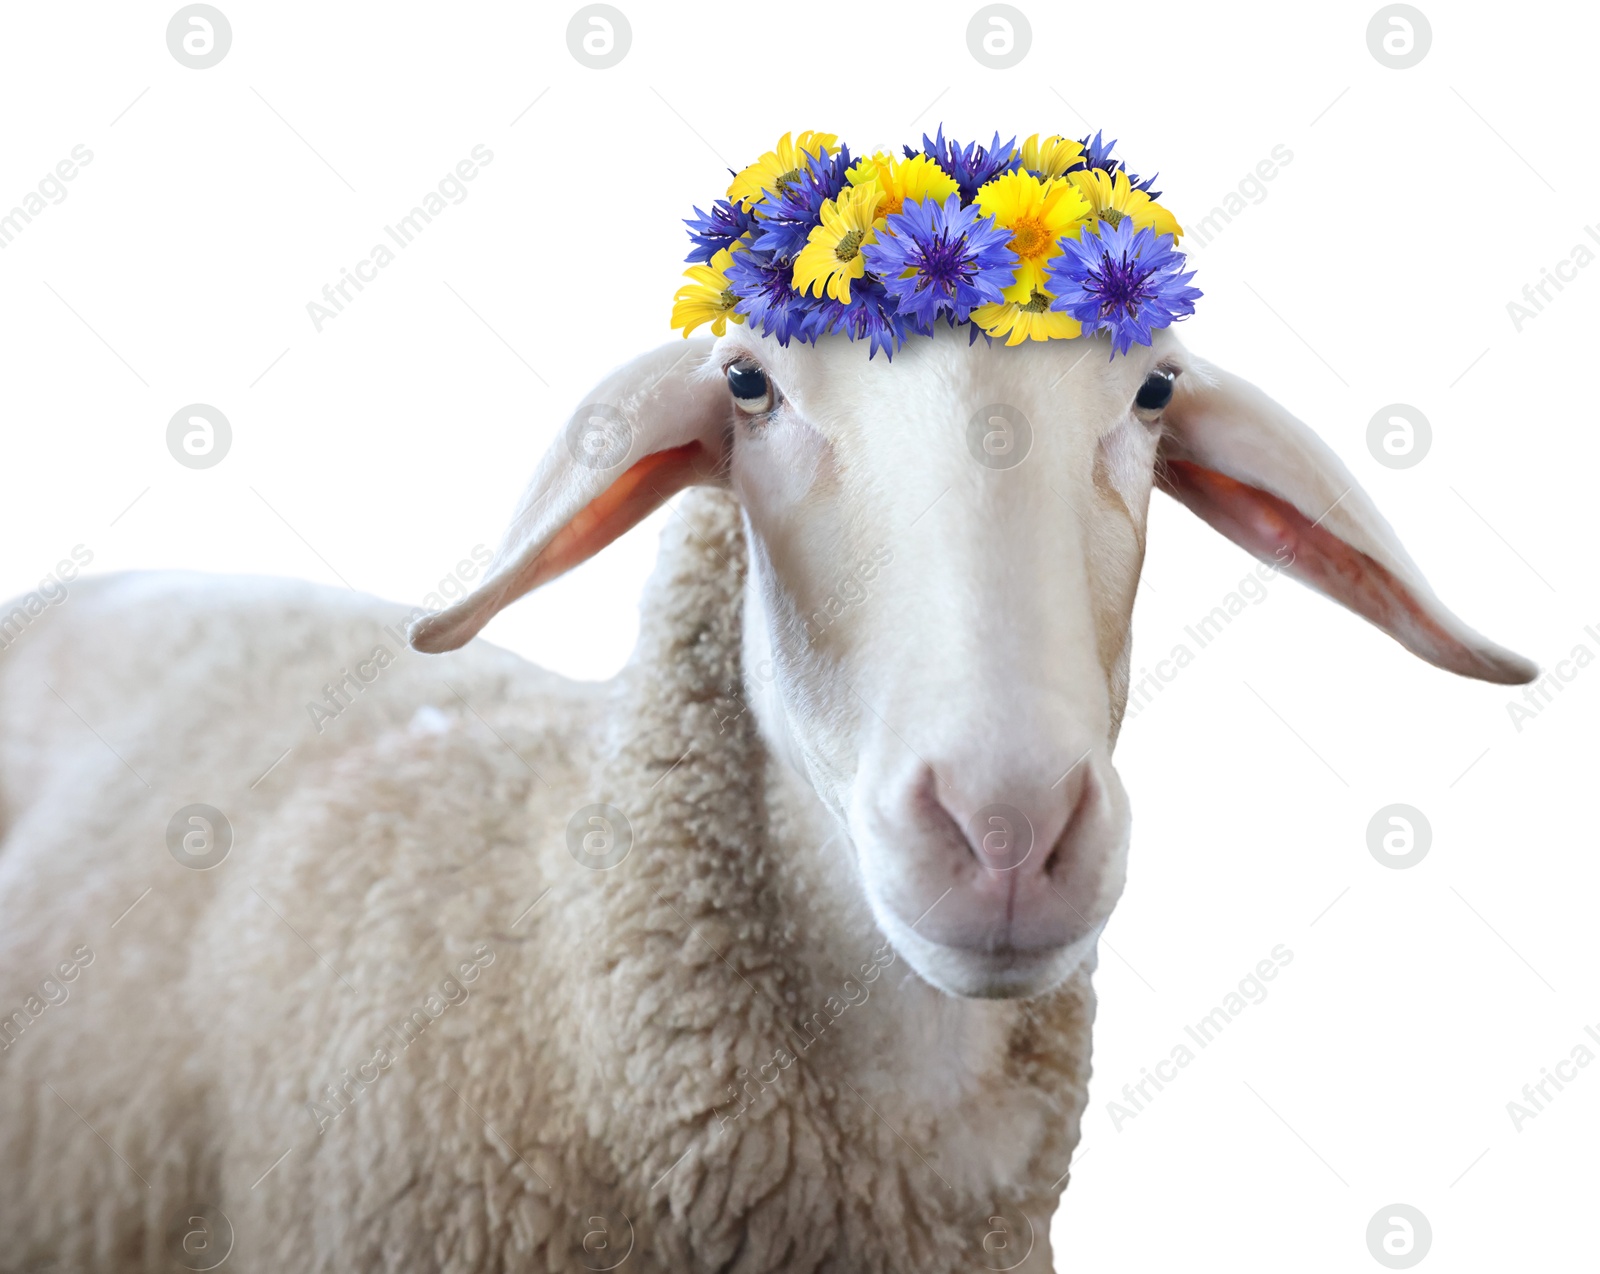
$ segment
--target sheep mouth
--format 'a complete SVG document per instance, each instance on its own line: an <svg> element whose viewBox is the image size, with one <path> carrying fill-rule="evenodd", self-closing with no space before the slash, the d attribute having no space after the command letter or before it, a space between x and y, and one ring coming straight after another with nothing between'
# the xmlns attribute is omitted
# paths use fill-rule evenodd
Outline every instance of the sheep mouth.
<svg viewBox="0 0 1600 1274"><path fill-rule="evenodd" d="M1054 948L1025 950L1012 947L991 950L951 947L925 958L926 968L918 971L940 989L963 998L986 999L1018 999L1029 998L1053 991L1083 964L1086 952L1082 943L1069 943ZM914 967L919 963L907 955Z"/></svg>
<svg viewBox="0 0 1600 1274"><path fill-rule="evenodd" d="M967 999L1022 999L1049 993L1086 965L1092 968L1094 948L1099 931L1097 927L1058 942L1033 944L1019 943L997 935L975 944L942 940L914 928L887 909L879 909L879 922L895 948L922 979L940 991Z"/></svg>

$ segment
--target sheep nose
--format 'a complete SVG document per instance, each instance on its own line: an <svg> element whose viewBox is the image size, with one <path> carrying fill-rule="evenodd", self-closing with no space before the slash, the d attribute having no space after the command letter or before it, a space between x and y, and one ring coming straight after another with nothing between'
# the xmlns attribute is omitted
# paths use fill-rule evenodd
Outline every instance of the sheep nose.
<svg viewBox="0 0 1600 1274"><path fill-rule="evenodd" d="M1078 941L1103 922L1119 888L1117 863L1126 843L1126 818L1107 786L1115 783L1087 755L1056 779L1006 780L1023 767L935 764L922 766L894 823L899 833L887 839L899 867L888 876L895 912L923 938L952 947L976 951L1036 951Z"/></svg>
<svg viewBox="0 0 1600 1274"><path fill-rule="evenodd" d="M1083 806L1092 796L1089 773L1080 763L1062 777L1054 787L1041 791L985 794L1013 799L987 799L963 789L958 780L947 784L930 769L923 783L945 816L956 826L969 854L984 875L1014 874L1021 879L1049 876L1059 854L1071 851L1071 832Z"/></svg>

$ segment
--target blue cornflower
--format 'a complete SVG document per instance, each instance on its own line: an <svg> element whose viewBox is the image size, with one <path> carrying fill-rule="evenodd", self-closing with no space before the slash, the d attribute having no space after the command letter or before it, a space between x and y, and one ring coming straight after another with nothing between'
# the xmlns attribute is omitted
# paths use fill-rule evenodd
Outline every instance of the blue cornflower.
<svg viewBox="0 0 1600 1274"><path fill-rule="evenodd" d="M1114 227L1102 221L1097 231L1083 231L1078 239L1065 235L1059 242L1063 252L1048 266L1048 286L1056 294L1051 309L1064 311L1081 323L1083 336L1103 329L1110 332L1114 353L1126 353L1132 343L1151 344L1152 332L1194 312L1194 303L1203 293L1188 284L1194 273L1182 271L1187 258L1175 249L1172 235L1158 235L1149 227L1135 230L1130 218Z"/></svg>
<svg viewBox="0 0 1600 1274"><path fill-rule="evenodd" d="M1092 168L1097 168L1112 174L1121 171L1125 173L1133 189L1144 191L1152 199L1159 199L1161 192L1151 188L1153 182L1159 174L1142 179L1127 169L1125 163L1112 157L1112 152L1117 144L1116 138L1107 143L1102 140L1102 132L1098 131L1091 138L1087 136L1079 140L1084 152L1084 160L1070 171Z"/></svg>
<svg viewBox="0 0 1600 1274"><path fill-rule="evenodd" d="M882 283L868 277L853 282L851 289L851 302L847 305L835 299L809 300L811 311L809 324L810 340L837 330L852 340L869 339L869 360L882 347L890 361L905 340L907 329L922 330L898 310L895 300Z"/></svg>
<svg viewBox="0 0 1600 1274"><path fill-rule="evenodd" d="M750 246L780 258L792 257L805 247L810 231L820 223L820 211L823 203L839 194L846 184L846 173L852 162L847 146L831 154L825 147L820 155L807 158L806 166L797 176L769 194L767 199L756 206L758 233Z"/></svg>
<svg viewBox="0 0 1600 1274"><path fill-rule="evenodd" d="M980 187L998 175L1021 166L1021 157L1013 140L1001 144L997 131L988 149L974 142L962 147L955 141L943 139L941 123L933 140L923 135L921 153L932 159L957 182L963 203L971 203ZM903 149L907 158L914 158L918 152L906 145Z"/></svg>
<svg viewBox="0 0 1600 1274"><path fill-rule="evenodd" d="M945 312L957 323L967 321L973 307L1003 300L1002 290L1012 283L1018 256L1007 246L1012 232L998 226L992 217L984 217L976 206L962 207L959 195L950 195L942 205L932 200L906 202L901 212L887 216L887 232L861 248L867 269L879 277L902 313L924 328Z"/></svg>
<svg viewBox="0 0 1600 1274"><path fill-rule="evenodd" d="M739 204L717 199L710 213L702 212L696 205L694 218L685 220L694 247L685 260L689 262L707 263L722 249L730 247L758 224L753 214Z"/></svg>
<svg viewBox="0 0 1600 1274"><path fill-rule="evenodd" d="M753 329L774 337L785 347L793 338L805 342L815 339L809 328L815 305L792 287L793 264L786 258L776 258L766 253L743 249L734 253L726 274L730 288L739 299L734 306L736 312L747 316Z"/></svg>

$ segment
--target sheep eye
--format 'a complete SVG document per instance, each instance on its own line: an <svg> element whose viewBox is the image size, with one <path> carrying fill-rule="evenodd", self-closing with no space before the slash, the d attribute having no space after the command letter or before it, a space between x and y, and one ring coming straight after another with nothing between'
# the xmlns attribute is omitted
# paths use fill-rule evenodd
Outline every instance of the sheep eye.
<svg viewBox="0 0 1600 1274"><path fill-rule="evenodd" d="M1173 395L1175 376L1171 371L1158 370L1149 374L1136 395L1135 406L1144 411L1159 411L1168 405Z"/></svg>
<svg viewBox="0 0 1600 1274"><path fill-rule="evenodd" d="M769 411L773 407L774 396L769 380L761 368L750 362L735 362L728 367L726 375L730 391L739 410L749 415L758 415Z"/></svg>

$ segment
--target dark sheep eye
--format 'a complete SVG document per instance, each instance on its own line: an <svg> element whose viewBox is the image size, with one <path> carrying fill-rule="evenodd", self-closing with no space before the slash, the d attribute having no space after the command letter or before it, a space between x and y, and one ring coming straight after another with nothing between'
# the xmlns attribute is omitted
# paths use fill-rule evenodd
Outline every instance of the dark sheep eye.
<svg viewBox="0 0 1600 1274"><path fill-rule="evenodd" d="M730 391L739 409L747 414L756 415L770 410L773 403L772 389L764 371L753 363L741 362L730 365L727 370L727 380Z"/></svg>
<svg viewBox="0 0 1600 1274"><path fill-rule="evenodd" d="M1135 406L1144 411L1158 411L1166 407L1172 398L1175 378L1172 372L1158 371L1151 373L1143 383L1135 398Z"/></svg>

